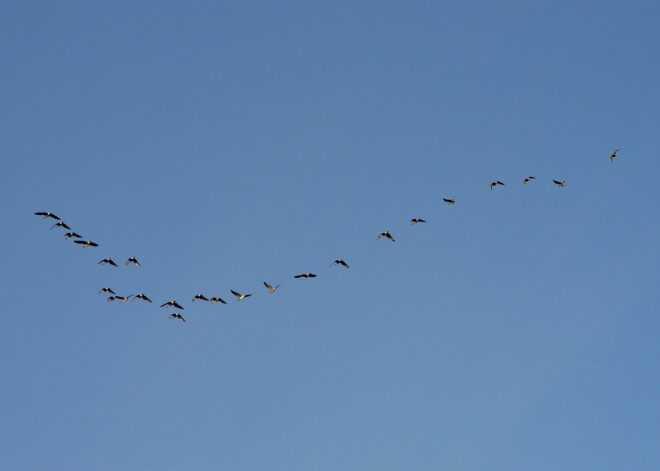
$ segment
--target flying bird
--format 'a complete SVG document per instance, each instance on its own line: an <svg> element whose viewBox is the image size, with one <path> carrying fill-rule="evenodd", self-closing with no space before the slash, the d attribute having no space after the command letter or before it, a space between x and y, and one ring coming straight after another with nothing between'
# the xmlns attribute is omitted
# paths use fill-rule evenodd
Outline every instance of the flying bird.
<svg viewBox="0 0 660 471"><path fill-rule="evenodd" d="M151 303L152 301L144 294L142 293L134 296L132 301L134 301L138 299L142 299L143 300Z"/></svg>
<svg viewBox="0 0 660 471"><path fill-rule="evenodd" d="M111 302L120 297L118 296L112 295L114 296L109 296L107 299L108 302Z"/></svg>
<svg viewBox="0 0 660 471"><path fill-rule="evenodd" d="M135 257L129 257L131 258L127 259L125 264L128 265L130 264L128 263L132 263L138 266L142 266L141 265Z"/></svg>
<svg viewBox="0 0 660 471"><path fill-rule="evenodd" d="M69 232L64 235L65 239L74 238L81 238L82 236L72 231L73 232Z"/></svg>
<svg viewBox="0 0 660 471"><path fill-rule="evenodd" d="M619 151L623 149L617 149L608 157L609 162L613 162L615 157L617 157Z"/></svg>
<svg viewBox="0 0 660 471"><path fill-rule="evenodd" d="M106 258L97 263L100 264L104 264L102 265L109 264L115 267L119 267L118 266L111 258Z"/></svg>
<svg viewBox="0 0 660 471"><path fill-rule="evenodd" d="M425 223L426 221L422 219L416 218L414 218L410 220L411 225L414 225L421 222L421 223Z"/></svg>
<svg viewBox="0 0 660 471"><path fill-rule="evenodd" d="M558 187L562 187L566 186L567 177L564 177L566 178L562 181L561 182L553 179L553 181Z"/></svg>
<svg viewBox="0 0 660 471"><path fill-rule="evenodd" d="M60 220L60 218L54 214L50 212L36 212L33 214L42 216L44 219L49 218L54 218L52 219Z"/></svg>
<svg viewBox="0 0 660 471"><path fill-rule="evenodd" d="M447 205L451 205L455 204L456 200L455 198L449 199L443 198L443 201L447 203L449 204Z"/></svg>
<svg viewBox="0 0 660 471"><path fill-rule="evenodd" d="M159 307L175 307L175 308L183 310L184 308L178 304L175 300L164 303Z"/></svg>
<svg viewBox="0 0 660 471"><path fill-rule="evenodd" d="M167 318L170 319L178 319L183 322L186 322L185 317L184 319L180 313L173 313Z"/></svg>
<svg viewBox="0 0 660 471"><path fill-rule="evenodd" d="M382 233L376 238L379 239L385 237L393 242L395 242L395 240L388 231L386 231Z"/></svg>
<svg viewBox="0 0 660 471"><path fill-rule="evenodd" d="M192 302L195 302L193 301L198 300L209 301L208 297L207 299L203 294L197 294L192 298Z"/></svg>
<svg viewBox="0 0 660 471"><path fill-rule="evenodd" d="M339 258L332 262L331 266L337 265L341 265L347 268L351 268L350 267L343 259Z"/></svg>
<svg viewBox="0 0 660 471"><path fill-rule="evenodd" d="M272 293L277 290L280 286L281 285L274 286L274 287L270 285L266 282L264 281L263 283L265 287L269 290L269 293Z"/></svg>
<svg viewBox="0 0 660 471"><path fill-rule="evenodd" d="M111 288L107 287L106 288L102 288L99 292L99 294L103 293L107 293L116 294Z"/></svg>
<svg viewBox="0 0 660 471"><path fill-rule="evenodd" d="M233 294L237 297L237 301L240 301L252 295L250 294L241 294L233 290L230 290L232 294Z"/></svg>
<svg viewBox="0 0 660 471"><path fill-rule="evenodd" d="M62 227L68 230L71 230L71 228L65 223L61 221L52 226L51 229L57 227Z"/></svg>
<svg viewBox="0 0 660 471"><path fill-rule="evenodd" d="M316 274L310 273L304 273L306 274L302 274L294 276L294 278L300 279L313 278L317 276Z"/></svg>
<svg viewBox="0 0 660 471"><path fill-rule="evenodd" d="M213 304L219 302L224 304L228 304L221 298L217 297L212 297L210 300L211 303Z"/></svg>
<svg viewBox="0 0 660 471"><path fill-rule="evenodd" d="M536 178L536 177L531 176L529 177L528 177L522 180L522 183L526 185L528 182Z"/></svg>
<svg viewBox="0 0 660 471"><path fill-rule="evenodd" d="M115 299L119 299L121 303L127 302L130 297L131 296L126 297L114 295L107 298L107 301L110 302L114 301Z"/></svg>
<svg viewBox="0 0 660 471"><path fill-rule="evenodd" d="M492 190L495 186L500 185L504 186L505 184L500 181L495 181L491 183L490 182L489 189Z"/></svg>
<svg viewBox="0 0 660 471"><path fill-rule="evenodd" d="M74 242L78 244L82 244L83 246L83 248L88 246L97 247L99 244L96 243L91 241L75 240Z"/></svg>

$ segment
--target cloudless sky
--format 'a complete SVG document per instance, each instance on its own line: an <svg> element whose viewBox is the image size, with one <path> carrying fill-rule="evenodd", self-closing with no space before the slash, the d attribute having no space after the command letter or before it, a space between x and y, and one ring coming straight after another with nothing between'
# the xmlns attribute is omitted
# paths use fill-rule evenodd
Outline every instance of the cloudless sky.
<svg viewBox="0 0 660 471"><path fill-rule="evenodd" d="M0 468L10 470L412 470L660 470L660 390L658 297L658 127L660 111L658 37L660 4L651 1L467 2L5 2L0 3L0 132L2 233L2 327L0 331ZM33 212L52 211L98 248L81 248ZM108 303L98 291L107 285L121 295L145 293L155 302ZM185 324L168 318L172 310L157 306L174 298L184 305ZM227 305L190 301L196 293L225 298ZM254 295L237 303L229 289ZM293 274L318 273L315 279L295 280ZM283 285L270 295L261 282ZM341 256L352 268L328 265ZM120 268L96 264L111 256ZM375 238L387 229L398 241ZM133 255L143 267L123 265ZM551 183L568 176L566 188ZM489 191L493 179L507 184ZM411 227L411 217L429 221ZM622 147L614 163L607 156ZM456 197L453 207L441 200Z"/></svg>

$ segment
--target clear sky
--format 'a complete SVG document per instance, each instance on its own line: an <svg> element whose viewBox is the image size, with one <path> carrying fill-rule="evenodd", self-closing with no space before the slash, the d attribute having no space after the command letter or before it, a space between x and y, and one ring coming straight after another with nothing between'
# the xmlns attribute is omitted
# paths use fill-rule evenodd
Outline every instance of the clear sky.
<svg viewBox="0 0 660 471"><path fill-rule="evenodd" d="M660 469L660 359L658 307L659 41L660 5L657 1L461 2L18 2L0 3L0 123L3 320L0 335L0 466L7 470L253 470L644 471ZM35 211L52 211L98 248L80 248ZM98 290L107 285L121 295L145 292L154 302L107 303ZM157 306L174 298L184 305L185 323L167 319L172 310ZM190 301L196 293L225 298L227 305ZM237 303L229 289L254 295ZM295 280L293 274L318 273L315 279ZM328 266L341 256L352 268ZM261 282L283 285L270 295ZM120 268L96 264L111 256ZM558 189L551 180L567 177L567 186ZM398 240L375 239L386 229ZM123 265L133 255L143 267ZM506 183L489 192L493 179ZM411 217L429 221L411 227ZM614 163L607 156L622 147Z"/></svg>

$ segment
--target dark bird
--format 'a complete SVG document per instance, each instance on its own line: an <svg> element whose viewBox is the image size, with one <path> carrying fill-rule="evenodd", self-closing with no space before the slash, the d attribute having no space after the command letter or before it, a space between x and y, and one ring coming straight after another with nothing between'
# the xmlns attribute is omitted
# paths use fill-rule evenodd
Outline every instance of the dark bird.
<svg viewBox="0 0 660 471"><path fill-rule="evenodd" d="M227 304L222 298L218 297L212 297L210 300L210 301L212 304L214 303L221 302L219 303Z"/></svg>
<svg viewBox="0 0 660 471"><path fill-rule="evenodd" d="M97 247L99 244L96 243L91 241L75 240L75 243L83 245L83 248L88 246Z"/></svg>
<svg viewBox="0 0 660 471"><path fill-rule="evenodd" d="M561 182L553 179L553 181L558 187L562 187L566 186L566 182L567 178L566 176L565 179L562 181Z"/></svg>
<svg viewBox="0 0 660 471"><path fill-rule="evenodd" d="M265 287L269 290L269 293L272 293L277 290L280 286L281 285L274 286L274 287L270 285L266 282L264 281L263 283Z"/></svg>
<svg viewBox="0 0 660 471"><path fill-rule="evenodd" d="M613 162L615 157L617 157L619 151L623 149L617 149L609 156L608 160L611 162Z"/></svg>
<svg viewBox="0 0 660 471"><path fill-rule="evenodd" d="M183 322L186 322L185 317L184 319L180 313L173 313L167 318L170 319L178 319Z"/></svg>
<svg viewBox="0 0 660 471"><path fill-rule="evenodd" d="M69 232L64 235L65 239L74 238L81 238L82 236L74 232Z"/></svg>
<svg viewBox="0 0 660 471"><path fill-rule="evenodd" d="M239 301L248 297L252 295L250 294L246 294L244 295L237 292L233 290L230 290L232 294L233 294L237 297L237 301Z"/></svg>
<svg viewBox="0 0 660 471"><path fill-rule="evenodd" d="M195 302L193 301L198 300L209 301L208 297L207 299L203 294L197 294L192 298L192 302Z"/></svg>
<svg viewBox="0 0 660 471"><path fill-rule="evenodd" d="M128 265L130 264L128 263L132 263L138 266L142 266L141 265L135 257L129 257L131 258L127 259L125 264Z"/></svg>
<svg viewBox="0 0 660 471"><path fill-rule="evenodd" d="M120 296L116 296L113 298L121 300L120 301L120 303L124 303L128 301L130 297L131 297L134 295L130 295L125 297Z"/></svg>
<svg viewBox="0 0 660 471"><path fill-rule="evenodd" d="M490 182L489 189L492 190L495 186L500 185L504 186L505 184L500 181L495 181L491 183Z"/></svg>
<svg viewBox="0 0 660 471"><path fill-rule="evenodd" d="M310 273L304 273L306 274L302 274L294 276L294 278L300 279L313 278L317 276L316 274Z"/></svg>
<svg viewBox="0 0 660 471"><path fill-rule="evenodd" d="M102 288L99 292L99 294L103 293L107 293L116 294L111 288L107 287L106 288Z"/></svg>
<svg viewBox="0 0 660 471"><path fill-rule="evenodd" d="M451 205L455 204L456 200L455 198L449 199L443 198L443 201L447 203L449 204L447 205Z"/></svg>
<svg viewBox="0 0 660 471"><path fill-rule="evenodd" d="M529 177L528 177L522 180L522 183L526 185L528 182L536 178L536 177L531 176Z"/></svg>
<svg viewBox="0 0 660 471"><path fill-rule="evenodd" d="M65 223L61 221L52 226L51 229L57 227L62 227L68 230L71 230L71 228Z"/></svg>
<svg viewBox="0 0 660 471"><path fill-rule="evenodd" d="M152 301L144 294L139 294L134 296L132 301L134 301L138 299L142 299L143 300L151 303Z"/></svg>
<svg viewBox="0 0 660 471"><path fill-rule="evenodd" d="M386 231L382 233L376 238L379 239L385 237L393 242L395 242L395 240L388 231Z"/></svg>
<svg viewBox="0 0 660 471"><path fill-rule="evenodd" d="M165 303L159 307L175 307L175 308L183 310L184 308L177 303L177 302L173 300Z"/></svg>
<svg viewBox="0 0 660 471"><path fill-rule="evenodd" d="M111 302L115 300L116 299L120 298L119 296L113 295L114 296L109 296L107 299L108 302Z"/></svg>
<svg viewBox="0 0 660 471"><path fill-rule="evenodd" d="M332 262L331 266L337 265L341 265L347 268L351 268L350 267L343 259L339 258Z"/></svg>
<svg viewBox="0 0 660 471"><path fill-rule="evenodd" d="M111 258L106 258L97 263L100 264L104 264L102 265L109 264L115 267L119 267L118 266Z"/></svg>
<svg viewBox="0 0 660 471"><path fill-rule="evenodd" d="M33 214L42 216L44 219L49 218L54 218L52 219L60 220L60 218L54 214L50 212L36 212Z"/></svg>
<svg viewBox="0 0 660 471"><path fill-rule="evenodd" d="M414 225L421 222L421 223L425 223L426 221L422 219L416 218L410 220L411 225Z"/></svg>

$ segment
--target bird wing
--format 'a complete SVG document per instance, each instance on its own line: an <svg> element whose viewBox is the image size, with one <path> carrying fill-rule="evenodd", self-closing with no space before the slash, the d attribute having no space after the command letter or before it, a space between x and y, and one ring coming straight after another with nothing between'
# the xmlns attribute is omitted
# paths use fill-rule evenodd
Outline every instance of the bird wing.
<svg viewBox="0 0 660 471"><path fill-rule="evenodd" d="M553 182L558 185L562 185L560 184L563 183L556 180L553 179Z"/></svg>
<svg viewBox="0 0 660 471"><path fill-rule="evenodd" d="M271 290L273 289L271 285L270 286L267 282L263 282L264 286L268 289Z"/></svg>
<svg viewBox="0 0 660 471"><path fill-rule="evenodd" d="M240 297L241 295L241 294L233 290L230 290L232 294L234 294L236 296Z"/></svg>
<svg viewBox="0 0 660 471"><path fill-rule="evenodd" d="M109 263L113 266L118 267L118 266L113 260L109 259L108 263Z"/></svg>
<svg viewBox="0 0 660 471"><path fill-rule="evenodd" d="M183 307L176 302L175 301L172 305L177 308L180 309L184 309Z"/></svg>
<svg viewBox="0 0 660 471"><path fill-rule="evenodd" d="M94 242L89 241L89 245L95 247L99 246L100 245Z"/></svg>
<svg viewBox="0 0 660 471"><path fill-rule="evenodd" d="M74 243L81 244L86 244L86 241L78 240L77 240L73 242L76 242Z"/></svg>

